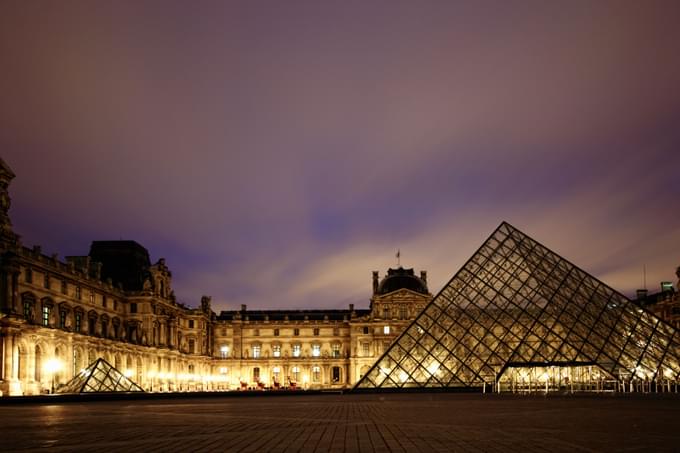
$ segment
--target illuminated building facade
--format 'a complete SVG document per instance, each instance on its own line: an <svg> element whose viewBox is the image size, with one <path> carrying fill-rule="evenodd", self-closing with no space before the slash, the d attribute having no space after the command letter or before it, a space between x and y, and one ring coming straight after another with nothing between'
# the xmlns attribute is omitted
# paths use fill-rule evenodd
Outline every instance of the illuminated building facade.
<svg viewBox="0 0 680 453"><path fill-rule="evenodd" d="M680 377L680 331L639 304L633 302L508 224L503 223L408 327L355 386L360 389L437 388L478 388L494 390L611 390L624 391L677 388Z"/></svg>
<svg viewBox="0 0 680 453"><path fill-rule="evenodd" d="M13 230L9 216L9 185L15 174L0 158L0 335L2 342L0 370L0 391L4 395L37 394L58 389L101 357L146 391L222 390L248 388L345 388L354 384L391 342L431 299L424 271L419 277L410 269L391 269L383 279L373 272L373 295L368 309L292 311L249 311L245 309L214 314L209 296L202 297L198 308L191 308L177 301L172 290L172 275L163 258L152 264L146 249L133 241L94 241L87 256L68 257L64 260L43 254L40 247L26 248Z"/></svg>

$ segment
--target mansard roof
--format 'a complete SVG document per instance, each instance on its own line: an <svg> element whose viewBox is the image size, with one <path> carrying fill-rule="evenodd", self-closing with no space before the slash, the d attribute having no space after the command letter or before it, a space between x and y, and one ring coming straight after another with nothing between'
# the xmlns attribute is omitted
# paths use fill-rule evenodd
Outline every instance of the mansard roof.
<svg viewBox="0 0 680 453"><path fill-rule="evenodd" d="M216 320L227 321L233 320L236 317L240 317L241 321L247 319L250 321L285 321L286 319L290 321L302 321L306 320L313 321L325 321L323 320L336 321L349 320L352 312L348 309L331 309L327 310L235 310L221 311ZM352 311L359 317L371 314L369 309L360 309Z"/></svg>

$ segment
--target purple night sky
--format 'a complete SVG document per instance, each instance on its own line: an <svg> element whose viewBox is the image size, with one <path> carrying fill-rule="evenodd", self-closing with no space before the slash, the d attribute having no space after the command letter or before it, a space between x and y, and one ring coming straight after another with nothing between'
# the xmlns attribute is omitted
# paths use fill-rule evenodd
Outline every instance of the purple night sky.
<svg viewBox="0 0 680 453"><path fill-rule="evenodd" d="M0 5L0 154L18 175L11 187L13 224L25 245L41 244L45 253L87 254L91 240L134 239L149 249L153 261L164 256L174 275L173 286L179 300L195 307L204 293L213 296L214 310L234 308L245 302L251 308L345 308L349 302L367 308L373 269L385 273L400 248L403 265L428 270L431 291L437 292L503 219L627 295L642 286L645 264L649 290L674 277L680 252L680 3L643 1L546 2L250 1L44 1L4 1Z"/></svg>

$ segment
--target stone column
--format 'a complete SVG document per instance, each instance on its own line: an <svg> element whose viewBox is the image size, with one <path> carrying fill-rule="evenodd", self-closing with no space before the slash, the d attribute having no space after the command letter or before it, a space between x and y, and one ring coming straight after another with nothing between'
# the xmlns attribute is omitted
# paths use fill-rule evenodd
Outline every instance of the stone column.
<svg viewBox="0 0 680 453"><path fill-rule="evenodd" d="M13 355L14 344L13 339L13 335L7 332L3 337L3 376L3 380L8 381L12 379L14 374L13 371L14 366Z"/></svg>

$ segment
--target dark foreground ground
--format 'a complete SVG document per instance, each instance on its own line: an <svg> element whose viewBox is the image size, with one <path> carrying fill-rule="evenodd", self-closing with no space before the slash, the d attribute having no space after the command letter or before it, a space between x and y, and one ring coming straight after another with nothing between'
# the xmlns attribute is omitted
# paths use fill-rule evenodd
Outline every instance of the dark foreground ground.
<svg viewBox="0 0 680 453"><path fill-rule="evenodd" d="M267 451L408 451L680 451L680 399L654 396L587 396L555 397L464 394L381 394L339 395L335 394L276 397L210 398L44 404L0 405L2 425L1 451L34 450L47 447L59 451Z"/></svg>

